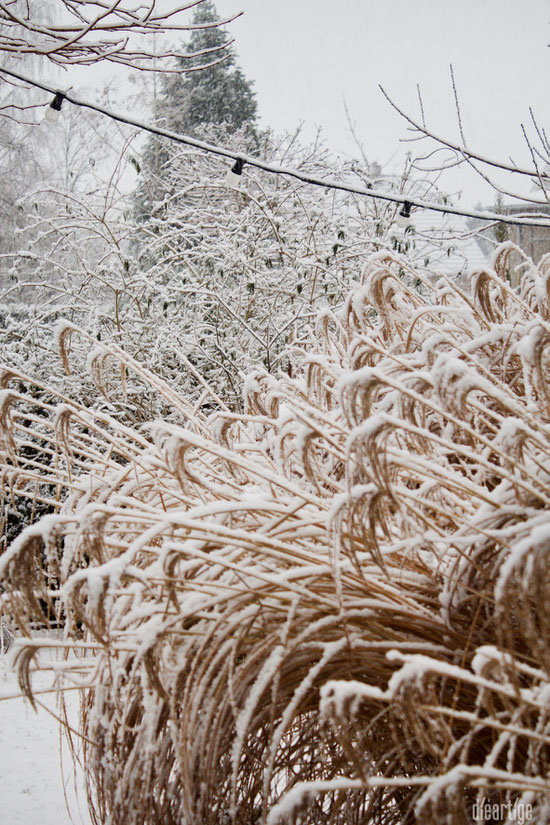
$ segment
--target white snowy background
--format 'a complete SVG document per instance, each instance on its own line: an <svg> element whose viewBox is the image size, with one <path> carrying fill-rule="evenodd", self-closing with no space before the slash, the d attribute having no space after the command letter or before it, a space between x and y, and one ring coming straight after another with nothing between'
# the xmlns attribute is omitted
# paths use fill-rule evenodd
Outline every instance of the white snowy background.
<svg viewBox="0 0 550 825"><path fill-rule="evenodd" d="M37 698L45 707L37 707L36 712L24 698L8 698L20 693L13 666L13 656L11 651L0 658L0 824L9 825L89 825L90 820L85 799L84 776L79 770L75 773L67 743L61 735L59 722L52 714L59 715L56 699L52 693L37 694ZM74 692L65 694L70 721L75 725L78 713L78 696ZM39 691L51 686L51 673L35 673L33 683Z"/></svg>

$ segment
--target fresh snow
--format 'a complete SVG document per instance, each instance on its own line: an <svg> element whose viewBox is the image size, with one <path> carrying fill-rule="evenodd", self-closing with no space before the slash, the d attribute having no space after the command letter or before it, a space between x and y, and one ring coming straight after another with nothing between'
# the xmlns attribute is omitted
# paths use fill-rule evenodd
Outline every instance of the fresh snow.
<svg viewBox="0 0 550 825"><path fill-rule="evenodd" d="M12 666L12 655L0 655L0 797L1 801L0 822L4 825L90 825L91 821L87 808L84 776L80 769L75 775L72 758L66 740L60 736L60 724L43 708L37 705L36 713L28 701L21 697L18 682ZM76 727L79 703L77 691L65 693L70 723ZM51 684L51 673L39 672L33 676L33 687L38 690L47 689ZM36 698L52 712L59 715L55 696L50 693L38 694Z"/></svg>

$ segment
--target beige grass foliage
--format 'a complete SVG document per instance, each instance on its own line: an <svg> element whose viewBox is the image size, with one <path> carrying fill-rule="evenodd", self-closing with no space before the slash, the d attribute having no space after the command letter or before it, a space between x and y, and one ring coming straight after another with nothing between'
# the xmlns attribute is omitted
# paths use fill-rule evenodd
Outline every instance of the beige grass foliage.
<svg viewBox="0 0 550 825"><path fill-rule="evenodd" d="M104 379L107 362L135 372L174 409L171 417L140 430L62 399L37 401L32 381L7 370L0 406L4 498L20 495L52 503L57 512L27 529L3 555L4 606L24 634L39 615L63 615L67 641L81 657L67 668L66 679L82 688L82 733L91 804L98 822L114 825L212 825L216 823L469 823L476 799L533 806L532 822L547 822L550 748L549 437L550 259L536 267L522 257L520 289L512 289L505 275L517 250L509 243L497 251L493 268L478 274L468 296L445 277L431 285L391 254L376 254L342 310L323 312L294 378L255 373L245 382L246 415L204 411L209 391L195 408L119 349L102 345L91 352L90 366L105 395L117 390ZM32 642L20 652L20 681L32 696L30 677L38 646ZM65 324L58 335L67 367L73 328Z"/></svg>

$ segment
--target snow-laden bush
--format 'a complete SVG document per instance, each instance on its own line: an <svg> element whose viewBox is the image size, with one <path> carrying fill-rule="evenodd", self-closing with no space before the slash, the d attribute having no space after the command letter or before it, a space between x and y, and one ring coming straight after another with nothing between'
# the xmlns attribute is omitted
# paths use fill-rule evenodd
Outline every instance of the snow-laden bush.
<svg viewBox="0 0 550 825"><path fill-rule="evenodd" d="M72 339L70 375L60 370L55 331L61 317L83 328L96 342L111 341L199 406L242 409L242 380L248 370L262 363L269 372L293 371L293 349L320 307L341 302L355 281L359 261L374 250L394 245L411 252L415 240L392 223L398 206L348 194L318 190L302 183L246 168L240 193L224 186L229 162L188 147L170 154L162 168L134 158L140 182L133 200L128 194L129 151L122 151L123 137L92 116L83 120L72 116L66 121L55 148L56 174L23 187L27 193L17 203L19 225L8 247L0 249L0 350L8 367L31 375L61 394L134 425L173 414L171 406L132 371L122 376L116 360L103 360L103 393L98 393L90 375L89 346ZM305 147L296 135L277 138L266 132L261 139L264 158L316 176L383 185L369 178L369 169L336 163L319 141ZM44 508L30 509L14 497L3 520L3 544L9 541ZM246 150L247 133L227 134L221 126L213 137ZM402 187L415 194L417 182L385 180L386 188ZM122 382L125 393L113 395L108 389ZM62 157L68 160L65 178ZM155 192L157 200L146 201Z"/></svg>
<svg viewBox="0 0 550 825"><path fill-rule="evenodd" d="M479 273L468 296L446 278L433 285L388 252L375 255L339 313L322 311L294 376L276 378L261 369L246 378L243 415L221 408L208 416L120 349L103 344L93 350L92 366L109 356L140 376L173 410L173 416L139 429L69 401L50 406L12 388L23 376L5 373L1 412L4 489L63 503L57 513L25 531L3 557L1 571L8 592L3 601L24 633L45 602L65 615L67 639L83 656L68 675L83 693L82 733L92 802L99 821L120 825L244 823L459 823L472 821L474 805L485 799L508 811L531 805L533 822L547 822L549 731L549 446L550 260L537 269L526 259L518 291L505 278L511 244L499 249L493 268ZM29 664L37 650L35 642L21 652L20 683L29 691ZM42 445L42 454L27 458L28 445Z"/></svg>
<svg viewBox="0 0 550 825"><path fill-rule="evenodd" d="M240 191L226 188L225 181L231 162L190 147L178 147L158 169L135 155L138 185L133 201L127 191L130 152L118 157L114 151L103 165L79 156L69 191L61 183L33 186L19 204L26 221L17 238L17 248L0 256L0 304L17 312L24 301L29 317L0 333L0 343L11 366L36 376L88 406L101 406L135 423L171 413L148 387L129 374L124 399L118 397L115 408L107 406L87 381L86 351L72 351L73 377L65 379L50 345L54 326L60 317L70 320L100 342L112 341L200 405L217 403L212 393L233 409L242 409L242 382L245 374L257 365L272 373L293 368L292 350L320 308L341 303L355 282L362 261L375 250L391 249L434 261L450 247L451 240L423 241L416 251L414 233L398 228L393 221L400 205L317 187L245 166ZM425 195L428 184L404 178L378 177L364 165L343 163L331 156L320 139L304 146L297 135L276 136L265 132L258 152L265 161L311 176L408 194ZM236 151L250 149L246 132L228 135L221 127L204 137L233 145ZM82 147L72 132L66 138L75 155ZM208 393L198 375L205 377L212 391ZM120 378L115 368L110 380L116 384Z"/></svg>

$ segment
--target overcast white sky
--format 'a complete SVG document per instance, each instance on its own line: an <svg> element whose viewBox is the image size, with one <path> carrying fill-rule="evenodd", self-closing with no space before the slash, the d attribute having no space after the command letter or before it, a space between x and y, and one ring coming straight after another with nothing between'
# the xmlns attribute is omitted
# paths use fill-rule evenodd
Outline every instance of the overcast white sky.
<svg viewBox="0 0 550 825"><path fill-rule="evenodd" d="M417 83L421 87L427 121L441 134L458 136L448 64L453 63L467 139L483 153L530 163L521 133L520 122L528 122L531 105L543 127L550 125L550 0L216 0L219 13L225 16L242 9L245 14L230 26L243 70L255 83L260 113L265 124L278 129L292 129L302 120L310 135L317 124L322 127L332 148L345 153L355 153L345 112L344 99L368 158L394 167L400 138L406 137L406 126L379 93L379 83L405 110L418 114ZM481 198L487 190L471 180L453 177L451 185L464 188L464 200Z"/></svg>
<svg viewBox="0 0 550 825"><path fill-rule="evenodd" d="M299 123L304 123L304 135L311 136L320 125L331 148L343 154L357 155L345 113L345 101L368 159L378 161L388 172L398 171L405 150L418 151L418 144L400 145L399 140L407 135L406 125L383 98L378 87L380 83L402 108L418 115L417 83L421 88L427 120L435 132L459 139L448 65L453 64L467 140L479 152L529 165L530 159L520 129L521 122L528 124L530 105L543 128L550 123L550 0L215 0L220 16L227 17L243 9L245 14L228 27L235 40L239 62L248 78L254 80L261 121L277 130L294 130ZM491 204L495 194L471 174L449 174L442 186L448 191L463 189L462 205ZM88 89L101 79L98 74L86 77ZM171 8L175 0L159 0Z"/></svg>

